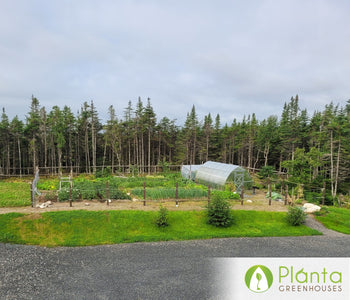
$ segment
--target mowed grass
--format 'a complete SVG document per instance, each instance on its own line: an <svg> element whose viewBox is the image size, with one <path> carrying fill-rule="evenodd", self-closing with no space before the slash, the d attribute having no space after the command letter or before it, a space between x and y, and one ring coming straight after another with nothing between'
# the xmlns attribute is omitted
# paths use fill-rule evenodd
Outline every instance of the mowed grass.
<svg viewBox="0 0 350 300"><path fill-rule="evenodd" d="M347 234L350 234L350 211L349 209L333 207L327 207L328 213L324 215L320 216L316 216L316 219L321 222L328 228L332 230L333 230Z"/></svg>
<svg viewBox="0 0 350 300"><path fill-rule="evenodd" d="M293 236L312 235L320 234L319 232L305 226L294 227L287 224L285 220L286 213L276 212L244 211L233 211L234 224L227 228L218 228L207 224L207 219L205 211L169 211L169 227L159 228L154 224L158 211L73 211L50 212L39 214L21 214L15 213L0 215L0 242L6 242L38 245L51 247L60 246L80 246L138 242L147 242L177 240L204 239L214 238L235 237Z"/></svg>
<svg viewBox="0 0 350 300"><path fill-rule="evenodd" d="M0 184L0 207L15 207L26 206L31 205L30 186L29 183L23 182L11 182L1 181Z"/></svg>

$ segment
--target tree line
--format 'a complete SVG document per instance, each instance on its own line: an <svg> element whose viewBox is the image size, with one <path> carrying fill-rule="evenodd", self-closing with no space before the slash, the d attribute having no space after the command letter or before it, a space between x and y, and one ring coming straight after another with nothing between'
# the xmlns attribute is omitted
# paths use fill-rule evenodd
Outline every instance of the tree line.
<svg viewBox="0 0 350 300"><path fill-rule="evenodd" d="M120 116L117 116L115 108L111 105L108 110L108 120L102 125L93 101L84 103L75 115L67 105L62 108L55 106L49 111L40 105L39 100L32 95L30 109L23 122L17 115L10 121L3 107L0 125L0 175L22 175L32 173L36 166L48 174L57 174L62 171L80 173L95 173L107 168L113 173L124 170L142 173L151 172L154 165L165 168L169 165L198 164L211 160L243 166L252 170L268 166L280 172L288 172L290 179L297 183L306 183L320 185L325 179L335 194L339 188L348 189L346 184L349 180L350 154L349 132L350 128L350 99L344 107L330 103L321 111L316 111L309 115L307 111L300 108L298 94L284 104L282 116L272 115L263 120L257 120L254 113L248 115L239 121L234 119L231 124L221 124L220 115L213 116L209 113L203 120L199 120L194 106L187 114L185 122L182 126L177 125L175 120L164 117L158 121L149 97L145 104L140 97L134 106L130 100Z"/></svg>

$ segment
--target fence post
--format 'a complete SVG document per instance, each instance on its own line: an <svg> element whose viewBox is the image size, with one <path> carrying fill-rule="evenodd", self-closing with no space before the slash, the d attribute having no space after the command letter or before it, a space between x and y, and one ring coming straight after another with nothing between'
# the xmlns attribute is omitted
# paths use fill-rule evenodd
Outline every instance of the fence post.
<svg viewBox="0 0 350 300"><path fill-rule="evenodd" d="M176 196L175 194L176 200L176 207L178 207L178 182L176 182Z"/></svg>
<svg viewBox="0 0 350 300"><path fill-rule="evenodd" d="M69 197L70 207L72 207L72 188L70 184L69 191Z"/></svg>
<svg viewBox="0 0 350 300"><path fill-rule="evenodd" d="M322 195L322 205L324 205L325 201L325 192L326 184L324 180L323 184Z"/></svg>
<svg viewBox="0 0 350 300"><path fill-rule="evenodd" d="M244 187L242 184L241 189L240 197L241 199L241 205L243 205L244 201Z"/></svg>
<svg viewBox="0 0 350 300"><path fill-rule="evenodd" d="M269 205L271 205L271 183L270 178L268 182L268 186L269 200Z"/></svg>
<svg viewBox="0 0 350 300"><path fill-rule="evenodd" d="M211 192L211 187L212 186L208 185L208 206L210 204Z"/></svg>
<svg viewBox="0 0 350 300"><path fill-rule="evenodd" d="M285 192L285 203L283 204L287 205L288 197L288 185L286 185Z"/></svg>
<svg viewBox="0 0 350 300"><path fill-rule="evenodd" d="M146 206L146 184L144 180L143 187L143 197L144 201L143 199L143 205Z"/></svg>
<svg viewBox="0 0 350 300"><path fill-rule="evenodd" d="M34 196L33 181L30 185L31 199L31 207L34 207Z"/></svg>
<svg viewBox="0 0 350 300"><path fill-rule="evenodd" d="M106 198L107 202L107 206L109 206L109 182L107 179L106 184L106 197L107 199Z"/></svg>

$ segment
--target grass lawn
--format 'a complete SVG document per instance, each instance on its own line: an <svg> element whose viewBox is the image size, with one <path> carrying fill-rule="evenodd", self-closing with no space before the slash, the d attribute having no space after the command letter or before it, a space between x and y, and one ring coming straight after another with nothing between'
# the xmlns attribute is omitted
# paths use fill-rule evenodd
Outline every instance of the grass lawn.
<svg viewBox="0 0 350 300"><path fill-rule="evenodd" d="M0 207L14 207L27 206L31 205L30 186L28 183L24 182L12 182L0 181Z"/></svg>
<svg viewBox="0 0 350 300"><path fill-rule="evenodd" d="M205 211L169 211L169 227L159 228L154 224L158 211L72 211L50 212L39 214L25 214L13 213L0 215L0 242L31 244L51 247L58 246L79 246L136 242L143 242L177 240L203 239L229 237L293 236L321 234L319 232L305 226L298 226L294 227L287 224L285 220L286 213L278 212L246 211L233 211L235 224L228 228L217 228L207 224L207 217Z"/></svg>
<svg viewBox="0 0 350 300"><path fill-rule="evenodd" d="M350 211L349 209L333 207L327 207L329 213L320 216L316 216L316 219L321 222L328 228L332 230L333 230L347 234L350 234Z"/></svg>

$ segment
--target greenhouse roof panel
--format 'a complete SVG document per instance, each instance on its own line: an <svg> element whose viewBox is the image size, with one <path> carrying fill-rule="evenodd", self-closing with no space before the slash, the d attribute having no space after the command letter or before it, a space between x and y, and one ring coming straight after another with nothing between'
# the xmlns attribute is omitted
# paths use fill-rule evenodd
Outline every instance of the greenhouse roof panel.
<svg viewBox="0 0 350 300"><path fill-rule="evenodd" d="M235 174L240 175L237 177L241 177L245 176L241 173L246 171L245 169L237 165L228 164L209 161L202 165L197 171L196 176L196 181L219 186L224 186L231 174L236 177Z"/></svg>

